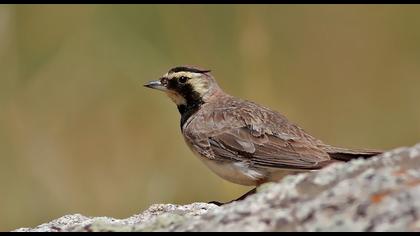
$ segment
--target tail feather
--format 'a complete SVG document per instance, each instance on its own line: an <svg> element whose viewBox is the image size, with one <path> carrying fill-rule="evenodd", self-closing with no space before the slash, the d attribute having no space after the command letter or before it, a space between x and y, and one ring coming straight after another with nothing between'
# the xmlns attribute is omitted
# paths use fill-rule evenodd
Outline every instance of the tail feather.
<svg viewBox="0 0 420 236"><path fill-rule="evenodd" d="M380 150L368 150L354 149L350 149L334 147L328 147L326 151L330 156L333 159L341 161L349 161L353 159L362 158L366 159L380 154L384 152Z"/></svg>

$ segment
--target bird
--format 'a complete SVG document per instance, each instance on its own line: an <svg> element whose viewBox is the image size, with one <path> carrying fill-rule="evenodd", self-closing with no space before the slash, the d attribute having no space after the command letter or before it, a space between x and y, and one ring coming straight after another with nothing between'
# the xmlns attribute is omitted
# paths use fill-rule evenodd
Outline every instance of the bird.
<svg viewBox="0 0 420 236"><path fill-rule="evenodd" d="M338 147L326 144L322 141L308 133L281 113L267 107L248 100L236 97L224 92L208 69L203 69L196 66L177 66L172 68L160 78L146 83L145 87L162 91L175 103L180 114L180 128L186 144L197 157L213 172L220 177L235 184L256 187L236 200L241 200L254 192L258 186L265 183L278 181L286 175L317 170L336 162L345 162L357 158L367 158L381 154L382 150L364 149L354 149ZM225 204L214 201L210 202L218 205Z"/></svg>

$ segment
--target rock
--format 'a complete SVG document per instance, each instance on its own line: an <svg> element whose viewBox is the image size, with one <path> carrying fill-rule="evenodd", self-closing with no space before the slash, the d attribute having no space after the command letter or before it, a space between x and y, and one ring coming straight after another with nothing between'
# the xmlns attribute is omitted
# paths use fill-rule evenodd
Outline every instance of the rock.
<svg viewBox="0 0 420 236"><path fill-rule="evenodd" d="M410 148L401 148L393 150L367 160L359 159L346 163L333 164L321 170L292 176L287 176L278 183L268 183L259 187L257 193L243 200L219 207L211 204L201 203L195 203L183 206L170 204L154 205L144 212L126 219L116 219L105 217L86 217L78 214L65 216L46 224L41 225L35 228L22 228L15 231L420 231L420 144Z"/></svg>
<svg viewBox="0 0 420 236"><path fill-rule="evenodd" d="M202 203L195 203L183 206L170 204L156 204L151 206L144 212L126 219L116 219L109 217L87 217L79 214L67 215L45 224L40 225L32 229L30 228L21 228L14 231L21 232L50 232L73 231L153 231L157 231L172 224L178 224L189 218L201 215L211 209L217 208L217 205Z"/></svg>

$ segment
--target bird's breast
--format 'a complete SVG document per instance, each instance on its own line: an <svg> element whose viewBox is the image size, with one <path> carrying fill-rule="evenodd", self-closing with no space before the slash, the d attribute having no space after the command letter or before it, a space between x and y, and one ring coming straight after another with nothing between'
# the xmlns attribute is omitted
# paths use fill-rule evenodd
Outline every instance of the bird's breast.
<svg viewBox="0 0 420 236"><path fill-rule="evenodd" d="M248 186L256 186L262 180L266 178L265 173L256 169L250 168L248 164L243 162L237 161L228 160L212 159L208 157L204 156L198 151L194 145L193 145L186 139L185 141L194 154L215 174L224 179L233 183Z"/></svg>

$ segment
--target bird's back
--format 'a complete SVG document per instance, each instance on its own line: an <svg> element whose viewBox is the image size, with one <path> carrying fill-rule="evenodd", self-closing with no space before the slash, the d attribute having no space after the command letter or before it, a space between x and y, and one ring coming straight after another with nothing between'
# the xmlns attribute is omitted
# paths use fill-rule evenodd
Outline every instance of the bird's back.
<svg viewBox="0 0 420 236"><path fill-rule="evenodd" d="M183 127L185 138L195 144L200 144L195 147L201 154L210 159L229 159L239 161L246 161L255 166L281 168L304 169L318 169L334 160L346 161L359 156L363 157L375 155L380 151L363 151L339 148L324 144L321 140L317 139L295 124L290 122L285 116L273 110L250 101L244 100L222 93L207 103L190 118Z"/></svg>

